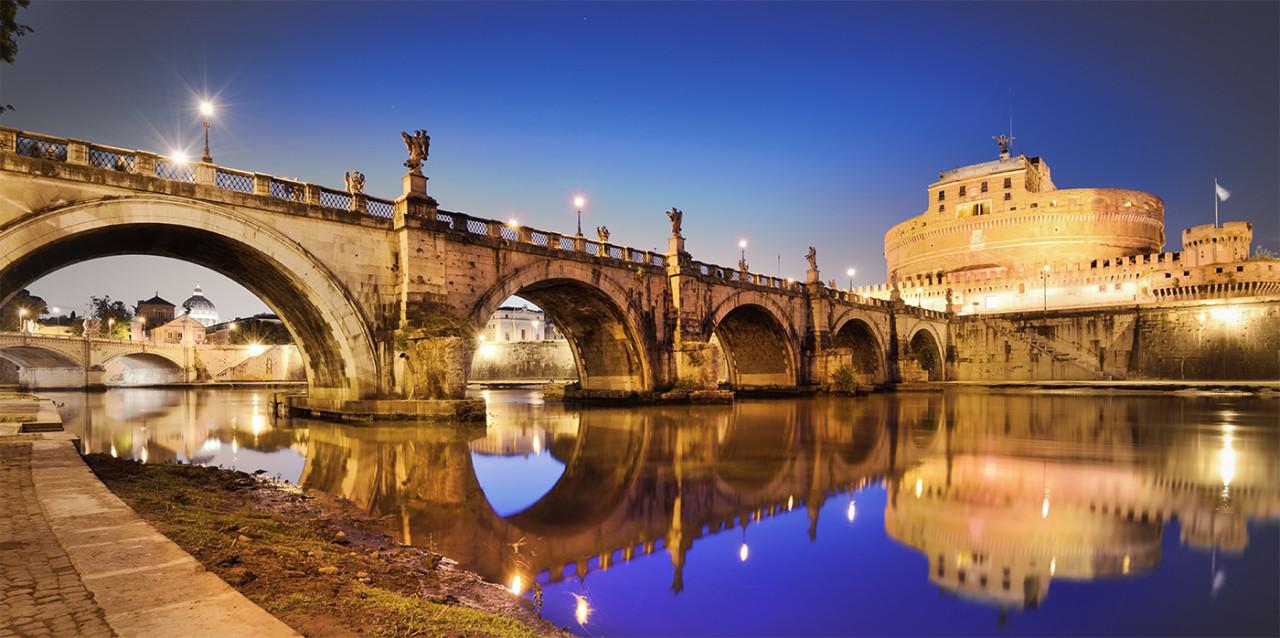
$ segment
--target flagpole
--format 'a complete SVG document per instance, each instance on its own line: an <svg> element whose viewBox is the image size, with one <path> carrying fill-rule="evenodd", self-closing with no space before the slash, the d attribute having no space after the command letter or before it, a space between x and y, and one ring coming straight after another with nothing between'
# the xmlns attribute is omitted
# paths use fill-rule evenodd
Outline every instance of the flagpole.
<svg viewBox="0 0 1280 638"><path fill-rule="evenodd" d="M1214 188L1215 210L1215 222L1214 227L1217 228L1219 223L1219 205L1218 188L1218 184L1215 176L1214 181Z"/></svg>

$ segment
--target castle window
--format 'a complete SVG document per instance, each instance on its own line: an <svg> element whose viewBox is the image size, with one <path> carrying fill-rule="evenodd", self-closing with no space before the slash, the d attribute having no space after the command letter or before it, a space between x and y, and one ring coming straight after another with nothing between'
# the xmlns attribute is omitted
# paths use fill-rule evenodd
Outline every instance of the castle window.
<svg viewBox="0 0 1280 638"><path fill-rule="evenodd" d="M981 184L980 188L980 192L984 193L988 192L988 183L984 180Z"/></svg>
<svg viewBox="0 0 1280 638"><path fill-rule="evenodd" d="M1244 267L1242 266L1236 266L1236 272L1242 272L1244 271Z"/></svg>
<svg viewBox="0 0 1280 638"><path fill-rule="evenodd" d="M1006 201L1010 201L1011 199L1011 193L1006 192L1004 195L1003 199Z"/></svg>
<svg viewBox="0 0 1280 638"><path fill-rule="evenodd" d="M938 208L938 212L941 213L945 211L945 205L943 204L939 204Z"/></svg>
<svg viewBox="0 0 1280 638"><path fill-rule="evenodd" d="M1165 274L1165 278L1171 278L1171 276L1172 276L1170 272L1166 272Z"/></svg>
<svg viewBox="0 0 1280 638"><path fill-rule="evenodd" d="M966 196L966 186L962 185L959 188L959 196L963 197Z"/></svg>
<svg viewBox="0 0 1280 638"><path fill-rule="evenodd" d="M937 198L939 202L944 201L945 201L945 190L939 190L938 193L938 198Z"/></svg>
<svg viewBox="0 0 1280 638"><path fill-rule="evenodd" d="M1003 183L1003 187L1007 189L1012 187L1012 179L1007 177L1005 177Z"/></svg>
<svg viewBox="0 0 1280 638"><path fill-rule="evenodd" d="M1217 274L1221 274L1223 271L1224 270L1220 267L1218 267L1215 269Z"/></svg>
<svg viewBox="0 0 1280 638"><path fill-rule="evenodd" d="M1189 277L1190 274L1189 271L1183 271L1183 276L1185 277Z"/></svg>
<svg viewBox="0 0 1280 638"><path fill-rule="evenodd" d="M1032 208L1038 208L1038 203L1034 203L1030 204L1031 209Z"/></svg>

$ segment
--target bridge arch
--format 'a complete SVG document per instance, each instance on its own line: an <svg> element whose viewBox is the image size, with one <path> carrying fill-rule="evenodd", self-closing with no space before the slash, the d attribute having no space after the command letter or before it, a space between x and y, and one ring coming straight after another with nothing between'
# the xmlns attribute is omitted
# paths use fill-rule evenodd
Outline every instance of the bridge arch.
<svg viewBox="0 0 1280 638"><path fill-rule="evenodd" d="M529 300L539 307L566 337L577 366L581 387L586 390L634 392L646 392L653 388L649 349L636 314L639 299L633 299L633 292L597 270L590 269L579 263L560 260L548 260L519 269L503 279L479 298L469 312L469 320L477 334L506 299L514 295Z"/></svg>
<svg viewBox="0 0 1280 638"><path fill-rule="evenodd" d="M278 314L300 346L313 396L338 400L376 397L383 382L374 343L359 309L335 275L294 240L227 207L171 196L150 195L78 202L32 214L0 232L0 301L6 300L35 279L70 265L101 257L130 254L156 255L192 262L224 274L251 291Z"/></svg>
<svg viewBox="0 0 1280 638"><path fill-rule="evenodd" d="M832 334L832 347L839 349L847 349L849 353L848 358L849 365L856 374L860 383L881 384L889 380L885 342L874 324L861 317L850 316L842 319Z"/></svg>
<svg viewBox="0 0 1280 638"><path fill-rule="evenodd" d="M163 385L185 381L185 366L170 357L151 352L133 352L117 354L107 359L101 363L104 370L103 383L108 386L130 386Z"/></svg>
<svg viewBox="0 0 1280 638"><path fill-rule="evenodd" d="M798 384L798 340L793 327L786 318L786 313L771 300L757 294L744 297L736 296L724 302L712 312L703 333L709 337L714 334L722 345L729 383L735 388L794 387Z"/></svg>
<svg viewBox="0 0 1280 638"><path fill-rule="evenodd" d="M943 356L943 342L936 331L929 326L921 326L916 328L907 342L907 357L915 361L927 376L929 381L936 381L945 380L945 366Z"/></svg>

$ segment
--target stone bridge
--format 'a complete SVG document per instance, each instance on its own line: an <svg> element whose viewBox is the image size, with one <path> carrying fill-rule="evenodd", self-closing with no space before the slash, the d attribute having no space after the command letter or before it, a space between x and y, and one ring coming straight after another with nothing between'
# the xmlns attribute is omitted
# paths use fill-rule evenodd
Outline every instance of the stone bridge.
<svg viewBox="0 0 1280 638"><path fill-rule="evenodd" d="M694 261L676 227L663 254L441 210L427 192L427 178L416 170L405 175L403 194L392 201L363 194L360 187L345 191L204 163L185 164L150 153L0 127L0 302L44 275L78 262L111 255L144 254L184 259L222 273L248 288L281 317L302 350L312 405L341 411L407 399L462 399L478 331L506 298L516 294L542 307L569 340L586 396L646 396L672 389L716 388L711 341L717 339L726 358L728 384L735 389L793 389L829 385L836 370L848 365L863 385L946 375L947 315L903 304L857 296L822 285L815 265L803 283Z"/></svg>
<svg viewBox="0 0 1280 638"><path fill-rule="evenodd" d="M206 345L159 344L110 338L0 332L0 383L16 384L27 389L72 388L89 388L113 385L157 385L215 380L228 381L286 381L296 379L297 357L292 346ZM238 369L251 360L261 362L259 366L247 371ZM264 368L270 371L265 377L257 368Z"/></svg>

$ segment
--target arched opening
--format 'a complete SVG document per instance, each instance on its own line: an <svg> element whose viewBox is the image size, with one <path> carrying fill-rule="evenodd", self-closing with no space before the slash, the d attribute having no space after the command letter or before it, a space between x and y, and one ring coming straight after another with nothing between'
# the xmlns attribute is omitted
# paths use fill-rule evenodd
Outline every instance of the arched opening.
<svg viewBox="0 0 1280 638"><path fill-rule="evenodd" d="M565 334L548 314L535 304L518 296L513 296L505 301L489 318L479 332L468 379L470 383L478 385L499 386L577 381L579 377L577 365L572 348Z"/></svg>
<svg viewBox="0 0 1280 638"><path fill-rule="evenodd" d="M118 356L103 363L103 384L112 387L149 386L167 385L186 381L184 368L168 358L155 354L143 352Z"/></svg>
<svg viewBox="0 0 1280 638"><path fill-rule="evenodd" d="M0 385L11 385L25 390L79 387L83 385L85 374L83 367L66 355L49 349L32 346L11 346L0 349Z"/></svg>
<svg viewBox="0 0 1280 638"><path fill-rule="evenodd" d="M489 330L519 331L518 325L492 321L495 315L503 315L501 308L517 300L526 300L539 310L550 325L540 324L539 328L563 337L571 355L581 389L590 392L625 393L645 392L651 389L645 354L637 329L624 312L621 291L612 290L608 294L603 288L604 282L588 283L569 276L540 278L524 273L499 286L482 300L472 315L477 332L477 348L472 364L485 355L484 345L508 337L507 332L485 332ZM509 337L517 337L519 332L510 332Z"/></svg>
<svg viewBox="0 0 1280 638"><path fill-rule="evenodd" d="M912 336L902 369L903 381L939 381L944 380L942 351L940 345L931 331L924 329L920 329Z"/></svg>
<svg viewBox="0 0 1280 638"><path fill-rule="evenodd" d="M31 282L67 266L98 258L123 255L148 255L172 258L200 265L227 276L260 298L278 317L299 346L313 396L342 400L375 396L384 382L365 319L334 276L295 242L230 211L196 203L142 198L81 203L34 216L0 234L0 301L6 300Z"/></svg>
<svg viewBox="0 0 1280 638"><path fill-rule="evenodd" d="M832 345L838 352L838 360L844 360L836 366L848 365L858 384L873 385L887 382L887 376L884 363L884 352L872 328L866 322L859 319L852 319L842 325L833 337Z"/></svg>
<svg viewBox="0 0 1280 638"><path fill-rule="evenodd" d="M745 494L756 493L768 486L780 475L795 452L796 423L789 419L781 423L776 412L755 409L747 404L735 407L732 417L717 428L717 449L713 468L715 475L735 492Z"/></svg>
<svg viewBox="0 0 1280 638"><path fill-rule="evenodd" d="M788 387L796 386L796 373L793 352L787 332L771 312L759 305L741 305L730 310L714 327L713 334L718 341L724 354L727 381L733 388L741 390Z"/></svg>

